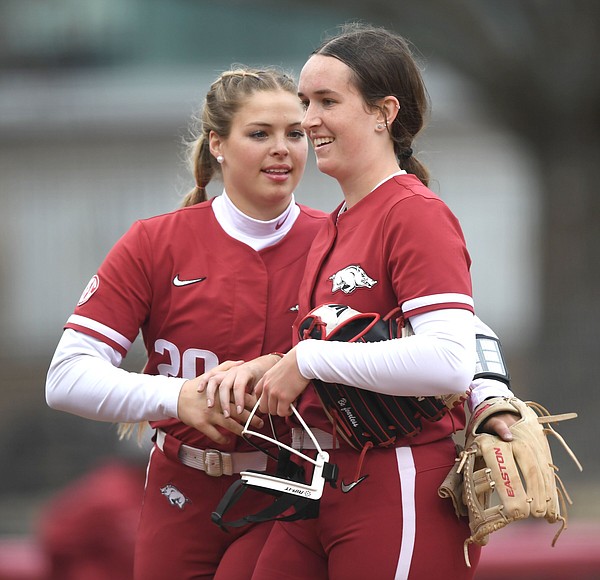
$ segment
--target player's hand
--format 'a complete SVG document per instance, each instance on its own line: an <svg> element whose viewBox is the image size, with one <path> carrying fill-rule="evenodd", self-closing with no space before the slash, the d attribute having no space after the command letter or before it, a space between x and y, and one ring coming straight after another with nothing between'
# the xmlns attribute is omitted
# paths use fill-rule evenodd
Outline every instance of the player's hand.
<svg viewBox="0 0 600 580"><path fill-rule="evenodd" d="M265 355L239 365L232 365L227 369L222 369L218 372L207 373L199 378L199 391L206 391L208 407L212 407L217 399L225 417L231 416L233 412L232 405L235 409L235 413L239 415L244 409L251 410L256 402L256 397L252 392L257 383L269 369L273 367L281 358L276 355Z"/></svg>
<svg viewBox="0 0 600 580"><path fill-rule="evenodd" d="M233 361L229 360L223 362L210 370L197 377L193 379L197 384L197 388L198 392L203 392L207 386L208 382L211 378L229 370L244 363L244 361L242 360Z"/></svg>
<svg viewBox="0 0 600 580"><path fill-rule="evenodd" d="M521 417L512 413L497 413L497 414L490 416L482 425L478 430L478 432L483 432L498 435L503 441L512 441L513 436L510 430L510 426L517 422Z"/></svg>
<svg viewBox="0 0 600 580"><path fill-rule="evenodd" d="M298 367L295 348L293 348L264 375L258 382L254 391L255 395L261 399L259 408L261 412L284 417L292 414L291 405L306 388L310 381L300 374Z"/></svg>
<svg viewBox="0 0 600 580"><path fill-rule="evenodd" d="M234 413L226 418L219 404L209 407L207 403L207 397L205 392L199 393L197 387L197 379L185 381L180 392L178 402L178 418L184 423L200 431L218 444L225 444L229 443L229 438L218 429L220 427L236 435L241 435L245 423L249 415L249 411L243 409L241 413ZM255 415L250 424L255 428L261 429L264 424L261 418ZM250 405L253 397L248 396L248 405Z"/></svg>

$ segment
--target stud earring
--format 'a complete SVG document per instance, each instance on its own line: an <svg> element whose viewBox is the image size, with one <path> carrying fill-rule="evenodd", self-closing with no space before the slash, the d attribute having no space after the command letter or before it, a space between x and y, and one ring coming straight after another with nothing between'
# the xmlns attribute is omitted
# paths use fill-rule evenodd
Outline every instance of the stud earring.
<svg viewBox="0 0 600 580"><path fill-rule="evenodd" d="M384 127L385 126L381 123L379 123L376 125L376 129L378 130L382 130Z"/></svg>
<svg viewBox="0 0 600 580"><path fill-rule="evenodd" d="M218 155L216 158L217 162L220 164L222 164L224 160L224 157L222 155Z"/></svg>

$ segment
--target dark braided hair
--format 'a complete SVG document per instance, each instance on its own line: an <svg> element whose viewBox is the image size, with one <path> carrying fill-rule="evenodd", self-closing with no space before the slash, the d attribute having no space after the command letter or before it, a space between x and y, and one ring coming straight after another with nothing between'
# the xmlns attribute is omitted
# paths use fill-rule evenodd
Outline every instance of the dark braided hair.
<svg viewBox="0 0 600 580"><path fill-rule="evenodd" d="M410 173L414 174L427 186L429 179L429 171L413 154L413 141L424 125L426 116L429 112L429 97L421 73L408 42L400 36L384 28L358 23L342 25L340 33L325 42L312 53L336 58L351 68L353 83L360 92L366 104L373 108L379 108L376 103L387 96L395 96L400 104L395 120L386 128L394 143L394 150L400 167Z"/></svg>

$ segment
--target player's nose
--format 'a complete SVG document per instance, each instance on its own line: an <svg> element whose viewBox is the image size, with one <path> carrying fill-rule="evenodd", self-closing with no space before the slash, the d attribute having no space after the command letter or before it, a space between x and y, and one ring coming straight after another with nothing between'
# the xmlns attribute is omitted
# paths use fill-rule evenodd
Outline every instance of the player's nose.
<svg viewBox="0 0 600 580"><path fill-rule="evenodd" d="M271 154L278 156L287 156L289 153L289 146L287 140L282 136L276 138L271 149Z"/></svg>

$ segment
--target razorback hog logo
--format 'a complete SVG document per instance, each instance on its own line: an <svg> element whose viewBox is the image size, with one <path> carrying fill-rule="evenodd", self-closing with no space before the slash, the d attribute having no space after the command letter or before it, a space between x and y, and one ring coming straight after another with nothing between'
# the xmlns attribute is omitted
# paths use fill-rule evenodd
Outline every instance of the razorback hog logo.
<svg viewBox="0 0 600 580"><path fill-rule="evenodd" d="M502 452L500 448L494 447L495 456L505 488L506 488L506 492L509 497L515 497L515 493L511 483L509 474L505 465L505 461Z"/></svg>
<svg viewBox="0 0 600 580"><path fill-rule="evenodd" d="M347 294L354 292L358 288L371 288L378 282L367 275L365 271L358 265L350 265L332 275L329 279L332 280L332 294L339 290Z"/></svg>
<svg viewBox="0 0 600 580"><path fill-rule="evenodd" d="M184 509L186 503L191 501L180 491L172 484L169 484L159 489L162 495L163 494L168 500L170 504L179 508L180 509Z"/></svg>

